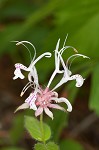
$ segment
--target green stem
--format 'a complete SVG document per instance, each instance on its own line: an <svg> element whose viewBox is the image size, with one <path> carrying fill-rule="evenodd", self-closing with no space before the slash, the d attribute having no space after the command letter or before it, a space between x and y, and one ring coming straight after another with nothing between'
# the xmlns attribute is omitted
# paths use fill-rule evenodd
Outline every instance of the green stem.
<svg viewBox="0 0 99 150"><path fill-rule="evenodd" d="M42 136L42 140L45 145L45 140L44 133L43 120L43 112L40 116L40 124Z"/></svg>

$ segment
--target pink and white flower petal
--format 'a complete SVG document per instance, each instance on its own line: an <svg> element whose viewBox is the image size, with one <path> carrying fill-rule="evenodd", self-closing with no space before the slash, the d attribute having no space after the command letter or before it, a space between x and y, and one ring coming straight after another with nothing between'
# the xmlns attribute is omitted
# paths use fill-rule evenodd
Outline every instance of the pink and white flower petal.
<svg viewBox="0 0 99 150"><path fill-rule="evenodd" d="M18 63L16 63L15 66L16 69L21 69L26 71L30 71L29 68L28 68L22 64Z"/></svg>
<svg viewBox="0 0 99 150"><path fill-rule="evenodd" d="M35 115L36 117L42 114L43 112L43 108L41 107L37 107L39 108L35 111Z"/></svg>
<svg viewBox="0 0 99 150"><path fill-rule="evenodd" d="M15 77L14 75L13 80L14 80L18 78L24 79L24 75L22 74L20 69L16 69L14 72Z"/></svg>
<svg viewBox="0 0 99 150"><path fill-rule="evenodd" d="M68 79L71 80L76 80L76 87L81 87L83 84L85 79L83 79L83 77L81 75L77 74L72 76Z"/></svg>
<svg viewBox="0 0 99 150"><path fill-rule="evenodd" d="M37 109L37 108L33 100L32 102L31 100L30 105L30 109L33 109L35 112Z"/></svg>
<svg viewBox="0 0 99 150"><path fill-rule="evenodd" d="M37 96L35 93L31 93L27 99L24 101L29 104L30 108L30 109L37 110L37 108L35 104L35 103Z"/></svg>
<svg viewBox="0 0 99 150"><path fill-rule="evenodd" d="M47 115L52 118L53 121L53 113L46 107L45 106L44 110Z"/></svg>
<svg viewBox="0 0 99 150"><path fill-rule="evenodd" d="M22 109L26 109L29 108L29 104L28 103L24 103L18 107L15 111L14 113L15 113L20 110Z"/></svg>
<svg viewBox="0 0 99 150"><path fill-rule="evenodd" d="M63 111L67 111L65 109L57 104L50 104L48 107L61 110Z"/></svg>
<svg viewBox="0 0 99 150"><path fill-rule="evenodd" d="M63 97L59 98L54 98L53 96L52 100L53 100L57 103L61 103L62 102L66 103L68 108L67 109L68 112L71 112L72 110L72 106L70 102L68 101L69 100Z"/></svg>

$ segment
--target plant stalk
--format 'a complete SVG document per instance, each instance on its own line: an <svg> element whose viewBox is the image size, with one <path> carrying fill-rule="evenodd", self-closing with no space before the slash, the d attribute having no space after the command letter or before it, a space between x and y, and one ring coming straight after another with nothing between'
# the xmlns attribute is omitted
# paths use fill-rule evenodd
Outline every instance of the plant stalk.
<svg viewBox="0 0 99 150"><path fill-rule="evenodd" d="M42 140L45 145L45 136L44 138L45 134L44 136L44 131L43 118L43 112L40 116L40 124L42 136Z"/></svg>

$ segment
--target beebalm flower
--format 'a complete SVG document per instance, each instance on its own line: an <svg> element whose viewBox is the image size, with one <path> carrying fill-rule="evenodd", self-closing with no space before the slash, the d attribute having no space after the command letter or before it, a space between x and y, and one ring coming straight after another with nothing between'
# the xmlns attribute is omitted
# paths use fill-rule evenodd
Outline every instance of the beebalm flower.
<svg viewBox="0 0 99 150"><path fill-rule="evenodd" d="M21 69L22 69L26 71L29 71L29 75L28 79L29 81L25 87L23 89L21 93L21 97L24 94L29 87L32 87L32 91L29 96L22 105L17 108L15 112L21 109L25 109L29 108L34 110L35 111L35 115L36 117L43 113L43 111L50 117L53 119L53 113L49 110L52 108L58 109L63 111L66 112L66 109L57 104L63 102L67 105L67 111L70 112L72 111L72 107L71 103L67 99L63 97L59 98L58 95L58 94L55 90L63 84L71 80L76 80L76 87L81 87L83 84L84 80L82 76L78 74L74 75L73 76L71 70L70 72L69 62L72 57L73 59L73 60L77 57L90 58L86 56L81 54L75 54L71 56L67 59L66 64L65 63L62 57L63 52L69 48L71 48L76 52L78 51L73 47L69 46L65 46L67 36L64 42L63 46L59 51L59 47L60 39L58 41L56 45L56 47L54 51L55 55L55 69L51 76L49 81L45 89L41 88L37 79L38 79L38 76L37 71L35 67L36 62L41 58L44 56L51 56L51 54L49 52L45 53L40 56L35 60L33 59L29 67L23 68L23 66L17 68L15 65L17 71L17 69ZM50 86L53 80L57 74L63 74L63 76L62 78L56 86L52 89L50 89ZM22 80L23 78L23 77L21 73L19 73L19 70L18 70L18 74L19 75L15 74L15 79L19 76ZM24 42L32 45L33 46L32 44L26 41ZM18 44L21 43L23 44L23 40L22 42L18 42ZM60 67L62 64L62 68L60 71ZM33 80L29 79L31 78L35 79ZM26 47L25 44L24 46ZM72 61L70 64L71 65Z"/></svg>

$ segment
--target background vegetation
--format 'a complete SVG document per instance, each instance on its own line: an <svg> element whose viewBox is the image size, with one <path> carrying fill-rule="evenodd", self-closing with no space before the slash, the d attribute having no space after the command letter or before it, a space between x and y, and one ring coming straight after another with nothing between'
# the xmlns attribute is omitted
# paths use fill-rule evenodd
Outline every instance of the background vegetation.
<svg viewBox="0 0 99 150"><path fill-rule="evenodd" d="M18 80L14 81L12 80L14 69L14 63L19 62L23 63L27 65L30 63L29 55L25 48L21 46L14 46L16 44L9 42L15 40L27 40L34 44L37 50L37 56L46 51L54 52L53 51L55 48L58 38L61 38L61 43L62 45L67 33L69 34L67 44L73 46L81 53L90 57L92 59L87 60L80 58L75 60L71 68L73 73L79 73L86 78L85 82L82 88L79 89L75 87L75 82L72 81L71 83L61 87L58 92L60 96L66 96L71 102L73 106L73 110L72 113L66 114L58 111L54 111L54 121L45 117L45 121L51 126L53 135L52 136L52 140L53 140L60 145L60 150L99 150L99 121L98 117L99 113L99 49L99 0L31 0L8 0L0 0L0 145L3 150L29 150L33 147L36 142L32 140L30 136L24 129L24 114L33 115L33 111L28 111L20 112L14 115L14 111L17 106L23 102L26 97L20 98L19 96L21 90L26 83L26 81L22 81ZM37 64L38 71L40 83L45 86L54 68L54 57L52 61L44 59ZM64 53L64 60L73 53L71 49ZM58 76L54 83L54 84L58 81ZM30 46L31 52L33 56L33 51Z"/></svg>

